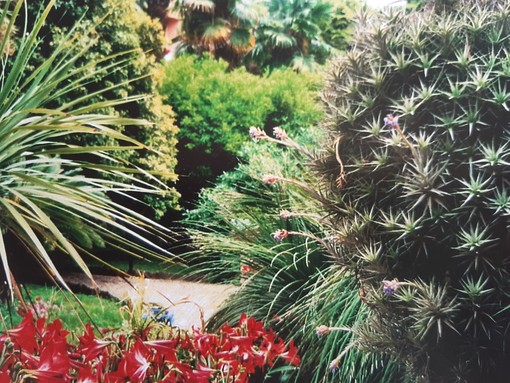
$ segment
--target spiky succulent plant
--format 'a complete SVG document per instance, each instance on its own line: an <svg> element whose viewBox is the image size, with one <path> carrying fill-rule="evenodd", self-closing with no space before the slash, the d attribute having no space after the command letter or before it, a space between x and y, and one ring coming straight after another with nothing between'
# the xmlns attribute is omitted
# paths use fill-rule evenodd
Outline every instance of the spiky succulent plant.
<svg viewBox="0 0 510 383"><path fill-rule="evenodd" d="M388 353L409 367L409 382L506 382L510 367L510 125L510 2L494 1L459 1L454 13L436 5L411 14L393 9L382 15L363 15L351 50L336 62L324 95L329 117L325 123L330 132L330 150L319 161L318 168L324 179L323 190L332 202L326 205L335 261L349 269L358 279L361 294L371 313L371 320L357 327L359 347Z"/></svg>

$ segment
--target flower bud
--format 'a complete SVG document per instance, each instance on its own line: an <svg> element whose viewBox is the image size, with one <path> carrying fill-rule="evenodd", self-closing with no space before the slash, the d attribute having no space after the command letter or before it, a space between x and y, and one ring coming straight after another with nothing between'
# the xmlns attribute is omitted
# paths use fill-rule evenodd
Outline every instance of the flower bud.
<svg viewBox="0 0 510 383"><path fill-rule="evenodd" d="M275 231L272 235L275 240L279 242L283 241L284 239L288 237L289 234L287 230L283 229L278 229L280 230Z"/></svg>
<svg viewBox="0 0 510 383"><path fill-rule="evenodd" d="M320 326L316 328L316 332L317 336L322 337L320 336L326 335L331 332L331 331L330 327L323 325Z"/></svg>

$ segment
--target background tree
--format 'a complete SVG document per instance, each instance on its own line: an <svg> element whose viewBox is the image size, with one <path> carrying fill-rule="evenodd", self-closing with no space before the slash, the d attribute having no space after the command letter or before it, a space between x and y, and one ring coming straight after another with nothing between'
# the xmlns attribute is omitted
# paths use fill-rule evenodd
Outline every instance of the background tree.
<svg viewBox="0 0 510 383"><path fill-rule="evenodd" d="M322 40L322 30L331 20L333 5L327 1L317 0L269 0L267 4L268 12L267 17L262 20L256 31L256 44L250 53L249 60L261 68L268 67L290 66L298 71L312 70L316 63L324 64L331 51L331 47Z"/></svg>
<svg viewBox="0 0 510 383"><path fill-rule="evenodd" d="M181 40L182 44L181 50L201 54L205 52L211 53L214 57L226 60L230 67L236 67L240 65L245 54L251 50L255 43L254 31L260 19L266 12L263 0L229 0L176 0L172 6L181 13L183 19Z"/></svg>
<svg viewBox="0 0 510 383"><path fill-rule="evenodd" d="M357 0L337 0L332 2L334 6L331 19L323 25L320 26L322 33L322 37L325 42L337 50L342 51L346 50L349 46L354 28L354 21L356 12L361 7L362 3Z"/></svg>

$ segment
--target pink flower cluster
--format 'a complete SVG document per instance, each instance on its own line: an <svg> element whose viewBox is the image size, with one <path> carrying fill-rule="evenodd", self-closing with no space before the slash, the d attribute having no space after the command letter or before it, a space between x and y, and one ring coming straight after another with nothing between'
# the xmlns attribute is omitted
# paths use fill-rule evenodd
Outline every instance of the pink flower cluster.
<svg viewBox="0 0 510 383"><path fill-rule="evenodd" d="M215 334L195 330L191 333L175 331L169 339L159 340L148 340L148 329L141 336L120 334L107 330L103 339L98 338L89 324L77 345L70 344L67 339L69 332L64 330L59 319L48 325L44 318L34 319L33 314L28 312L19 326L0 336L0 383L36 381L40 383L119 383L123 382L138 383L244 383L258 369L263 370L274 365L278 359L296 366L301 362L292 340L288 345L270 329L266 331L262 323L243 314L237 327L225 325Z"/></svg>
<svg viewBox="0 0 510 383"><path fill-rule="evenodd" d="M30 304L28 308L32 313L35 317L48 318L52 314L57 314L60 308L59 306L50 302L44 301L41 296L36 296L34 302Z"/></svg>

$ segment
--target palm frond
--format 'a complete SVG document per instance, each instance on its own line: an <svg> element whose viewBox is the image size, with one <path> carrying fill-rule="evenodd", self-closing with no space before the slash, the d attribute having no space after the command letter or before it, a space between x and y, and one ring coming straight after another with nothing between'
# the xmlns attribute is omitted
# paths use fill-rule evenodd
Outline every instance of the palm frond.
<svg viewBox="0 0 510 383"><path fill-rule="evenodd" d="M230 38L230 43L235 50L240 51L248 51L254 46L255 40L252 34L249 30L240 28L236 28L231 31Z"/></svg>
<svg viewBox="0 0 510 383"><path fill-rule="evenodd" d="M202 37L202 44L209 46L215 46L219 44L225 43L228 39L230 35L231 31L228 21L220 18L214 20L210 23L204 25L204 29Z"/></svg>
<svg viewBox="0 0 510 383"><path fill-rule="evenodd" d="M297 41L295 37L282 31L273 30L271 31L267 31L267 36L273 47L284 48L291 48L297 46Z"/></svg>
<svg viewBox="0 0 510 383"><path fill-rule="evenodd" d="M257 23L261 19L267 15L267 9L263 0L237 0L232 10L232 14L237 18L243 22L248 23L252 25Z"/></svg>
<svg viewBox="0 0 510 383"><path fill-rule="evenodd" d="M216 6L214 1L212 0L183 0L180 2L182 8L186 8L189 9L203 12L208 13L213 13L215 9Z"/></svg>

